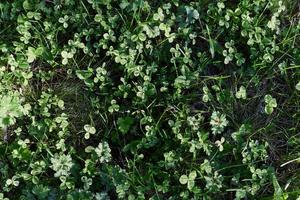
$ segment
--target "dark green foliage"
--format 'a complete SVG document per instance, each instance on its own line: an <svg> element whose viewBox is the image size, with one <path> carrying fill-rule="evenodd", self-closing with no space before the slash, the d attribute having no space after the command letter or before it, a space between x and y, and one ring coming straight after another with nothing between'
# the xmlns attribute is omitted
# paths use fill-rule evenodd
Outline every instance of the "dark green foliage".
<svg viewBox="0 0 300 200"><path fill-rule="evenodd" d="M91 0L16 0L0 2L0 126L1 130L0 155L0 199L65 199L70 200L103 199L207 199L297 199L300 194L300 173L299 169L300 153L300 26L299 3L293 0L281 1L277 0L201 1Z"/></svg>

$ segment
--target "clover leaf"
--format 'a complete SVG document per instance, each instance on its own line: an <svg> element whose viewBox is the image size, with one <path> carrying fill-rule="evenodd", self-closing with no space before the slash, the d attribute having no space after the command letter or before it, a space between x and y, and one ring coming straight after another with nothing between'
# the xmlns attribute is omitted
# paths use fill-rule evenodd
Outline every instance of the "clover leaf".
<svg viewBox="0 0 300 200"><path fill-rule="evenodd" d="M44 51L43 47L40 47L36 49L32 47L29 47L26 53L27 57L27 61L28 63L32 63L38 56L42 55L43 51Z"/></svg>
<svg viewBox="0 0 300 200"><path fill-rule="evenodd" d="M194 23L195 20L199 19L199 15L200 16L198 11L191 7L187 6L185 8L187 17L186 20L187 23Z"/></svg>
<svg viewBox="0 0 300 200"><path fill-rule="evenodd" d="M62 60L62 64L65 65L68 63L68 59L73 58L74 54L70 52L68 52L64 50L61 52L61 55L63 59Z"/></svg>
<svg viewBox="0 0 300 200"><path fill-rule="evenodd" d="M265 111L268 115L269 114L273 113L274 108L278 107L277 106L277 102L276 99L271 96L272 95L267 94L266 96L265 94L264 100L266 104L265 107Z"/></svg>
<svg viewBox="0 0 300 200"><path fill-rule="evenodd" d="M116 100L112 99L114 100L111 100L111 105L108 109L108 110L110 113L117 112L118 112L120 107L117 103Z"/></svg>
<svg viewBox="0 0 300 200"><path fill-rule="evenodd" d="M192 173L191 171L187 177L187 175L183 175L179 178L179 182L184 185L187 184L188 189L191 190L192 190L195 184L195 179L197 176L197 175L196 171L192 171Z"/></svg>
<svg viewBox="0 0 300 200"><path fill-rule="evenodd" d="M240 90L236 92L236 98L241 99L246 99L246 88L243 86L242 86L238 89Z"/></svg>
<svg viewBox="0 0 300 200"><path fill-rule="evenodd" d="M86 131L84 138L85 136L85 139L89 139L90 137L90 135L94 135L96 132L96 131L95 127L92 126L87 124L87 125L84 126L84 130Z"/></svg>
<svg viewBox="0 0 300 200"><path fill-rule="evenodd" d="M69 19L69 16L65 15L64 17L59 18L58 22L59 20L59 23L63 24L63 27L66 28L68 27L68 23L67 23Z"/></svg>
<svg viewBox="0 0 300 200"><path fill-rule="evenodd" d="M159 21L157 20L163 21L164 20L164 16L163 11L161 8L158 8L158 12L156 13L154 13L153 18L155 21Z"/></svg>

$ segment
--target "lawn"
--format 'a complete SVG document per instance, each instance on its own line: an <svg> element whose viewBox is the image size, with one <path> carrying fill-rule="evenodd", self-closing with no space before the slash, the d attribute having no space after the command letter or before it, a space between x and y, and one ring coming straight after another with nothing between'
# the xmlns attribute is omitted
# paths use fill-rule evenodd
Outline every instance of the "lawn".
<svg viewBox="0 0 300 200"><path fill-rule="evenodd" d="M0 2L0 200L113 200L117 199L140 200L289 200L300 200L300 3L296 0L118 0L9 0Z"/></svg>

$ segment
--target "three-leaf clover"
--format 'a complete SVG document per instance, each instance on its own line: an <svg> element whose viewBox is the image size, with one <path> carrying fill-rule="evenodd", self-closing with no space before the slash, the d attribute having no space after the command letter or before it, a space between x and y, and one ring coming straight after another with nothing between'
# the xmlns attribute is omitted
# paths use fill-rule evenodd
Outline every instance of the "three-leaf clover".
<svg viewBox="0 0 300 200"><path fill-rule="evenodd" d="M28 63L32 63L37 57L38 56L42 55L44 49L42 48L44 47L40 47L36 49L32 47L29 47L26 53L27 57L27 59Z"/></svg>
<svg viewBox="0 0 300 200"><path fill-rule="evenodd" d="M68 63L68 59L73 58L73 53L65 51L64 49L61 53L61 55L63 59L62 60L62 64L65 65Z"/></svg>
<svg viewBox="0 0 300 200"><path fill-rule="evenodd" d="M236 98L241 99L246 99L246 88L243 86L242 86L238 89L240 90L236 92Z"/></svg>
<svg viewBox="0 0 300 200"><path fill-rule="evenodd" d="M12 185L17 187L19 185L19 181L16 179L18 179L17 176L13 176L11 179L7 179L6 181L6 185L8 186Z"/></svg>
<svg viewBox="0 0 300 200"><path fill-rule="evenodd" d="M158 12L156 13L154 13L153 18L155 21L159 21L157 20L163 21L164 19L164 14L162 9L160 8L158 8Z"/></svg>
<svg viewBox="0 0 300 200"><path fill-rule="evenodd" d="M276 99L271 96L272 95L267 94L266 96L265 94L264 100L266 104L265 107L265 111L267 114L271 114L273 112L274 108L278 107L277 106L277 103Z"/></svg>
<svg viewBox="0 0 300 200"><path fill-rule="evenodd" d="M192 173L191 171L187 177L187 175L183 175L179 178L179 182L184 185L187 184L188 189L191 190L192 190L195 184L195 179L197 176L197 175L196 171L192 171Z"/></svg>
<svg viewBox="0 0 300 200"><path fill-rule="evenodd" d="M223 136L221 139L216 141L215 143L219 149L220 153L221 152L224 150L223 143L225 142L225 138Z"/></svg>
<svg viewBox="0 0 300 200"><path fill-rule="evenodd" d="M110 113L117 112L118 112L120 107L117 103L116 100L112 99L114 100L111 100L111 105L108 109L108 110Z"/></svg>
<svg viewBox="0 0 300 200"><path fill-rule="evenodd" d="M198 11L191 7L187 6L185 8L187 17L186 20L187 23L194 23L195 20L199 19L199 15L200 16Z"/></svg>
<svg viewBox="0 0 300 200"><path fill-rule="evenodd" d="M85 134L85 139L89 139L90 137L90 135L94 135L96 132L96 131L95 127L92 126L87 124L87 125L84 126L84 130L86 131Z"/></svg>
<svg viewBox="0 0 300 200"><path fill-rule="evenodd" d="M40 20L41 18L41 13L35 12L29 12L28 11L27 16L29 19L33 19L34 18L36 20Z"/></svg>
<svg viewBox="0 0 300 200"><path fill-rule="evenodd" d="M59 18L58 22L59 20L59 23L63 24L63 27L66 28L68 27L68 23L67 23L69 19L69 16L65 15L64 17Z"/></svg>

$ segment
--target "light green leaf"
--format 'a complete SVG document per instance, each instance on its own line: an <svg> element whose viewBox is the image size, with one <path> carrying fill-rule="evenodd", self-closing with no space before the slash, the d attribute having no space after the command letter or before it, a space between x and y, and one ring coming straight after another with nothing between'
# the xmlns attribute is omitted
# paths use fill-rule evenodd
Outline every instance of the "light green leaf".
<svg viewBox="0 0 300 200"><path fill-rule="evenodd" d="M272 100L272 96L268 94L266 95L265 95L264 99L266 103L268 103Z"/></svg>
<svg viewBox="0 0 300 200"><path fill-rule="evenodd" d="M179 180L180 183L183 184L187 184L188 180L188 179L187 175L182 175Z"/></svg>
<svg viewBox="0 0 300 200"><path fill-rule="evenodd" d="M189 176L189 180L194 180L195 179L197 175L196 171L191 171L193 172L190 172Z"/></svg>
<svg viewBox="0 0 300 200"><path fill-rule="evenodd" d="M96 14L94 18L94 21L97 22L101 22L102 18L103 17L99 14Z"/></svg>
<svg viewBox="0 0 300 200"><path fill-rule="evenodd" d="M275 175L273 175L272 179L274 190L274 200L286 200L288 197L289 196L285 195L280 185L279 184Z"/></svg>
<svg viewBox="0 0 300 200"><path fill-rule="evenodd" d="M272 107L274 108L278 106L277 105L276 99L272 98L268 104Z"/></svg>
<svg viewBox="0 0 300 200"><path fill-rule="evenodd" d="M90 138L90 134L89 133L85 133L84 137L85 139L89 139Z"/></svg>
<svg viewBox="0 0 300 200"><path fill-rule="evenodd" d="M95 127L94 127L90 125L85 125L84 128L87 133L91 134L95 134L96 132L96 131Z"/></svg>
<svg viewBox="0 0 300 200"><path fill-rule="evenodd" d="M268 95L265 95L264 99L266 104L265 107L265 111L268 115L269 114L273 113L274 108L278 107L277 106L277 104L276 99L271 96L272 95L266 94Z"/></svg>
<svg viewBox="0 0 300 200"><path fill-rule="evenodd" d="M296 85L296 90L300 91L300 80Z"/></svg>
<svg viewBox="0 0 300 200"><path fill-rule="evenodd" d="M246 88L243 86L242 86L238 89L240 90L236 92L236 98L241 99L246 99Z"/></svg>
<svg viewBox="0 0 300 200"><path fill-rule="evenodd" d="M42 55L44 51L44 48L42 47L37 47L39 48L35 49L35 54L38 56Z"/></svg>
<svg viewBox="0 0 300 200"><path fill-rule="evenodd" d="M64 49L61 53L61 55L64 59L68 59L73 57L73 53L65 51Z"/></svg>
<svg viewBox="0 0 300 200"><path fill-rule="evenodd" d="M36 58L35 49L31 47L29 47L26 54L28 58L27 59L28 63L32 63Z"/></svg>
<svg viewBox="0 0 300 200"><path fill-rule="evenodd" d="M143 33L139 33L138 38L139 36L139 40L143 42L144 40L145 42L147 38L145 34Z"/></svg>
<svg viewBox="0 0 300 200"><path fill-rule="evenodd" d="M188 180L188 182L187 186L189 190L192 190L195 184L195 181L193 180Z"/></svg>
<svg viewBox="0 0 300 200"><path fill-rule="evenodd" d="M269 106L265 106L265 112L270 115L271 114L272 114L274 109L272 108L274 107Z"/></svg>
<svg viewBox="0 0 300 200"><path fill-rule="evenodd" d="M76 70L76 74L79 79L84 80L85 80L92 76L93 73L91 71L87 70Z"/></svg>
<svg viewBox="0 0 300 200"><path fill-rule="evenodd" d="M121 9L125 9L126 7L130 5L130 4L127 0L123 0L120 4L121 5L119 5Z"/></svg>
<svg viewBox="0 0 300 200"><path fill-rule="evenodd" d="M62 64L65 65L68 63L68 59L63 58L65 59L62 60Z"/></svg>
<svg viewBox="0 0 300 200"><path fill-rule="evenodd" d="M23 3L23 8L26 10L30 10L31 8L31 6L28 0L25 0Z"/></svg>
<svg viewBox="0 0 300 200"><path fill-rule="evenodd" d="M95 148L91 146L87 146L85 149L86 154L87 153L91 153L90 152L94 151Z"/></svg>

